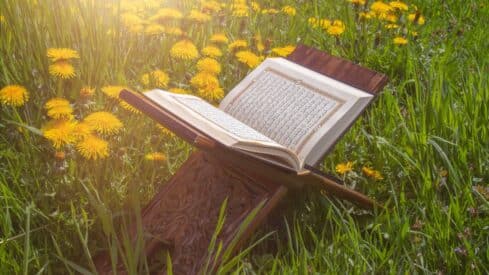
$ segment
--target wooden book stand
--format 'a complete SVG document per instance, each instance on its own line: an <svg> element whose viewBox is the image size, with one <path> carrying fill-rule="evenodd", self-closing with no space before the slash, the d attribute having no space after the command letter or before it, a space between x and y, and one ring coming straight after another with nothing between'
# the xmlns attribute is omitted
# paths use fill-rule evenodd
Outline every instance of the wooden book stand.
<svg viewBox="0 0 489 275"><path fill-rule="evenodd" d="M142 212L142 222L145 235L145 255L150 259L162 249L170 252L174 274L195 274L202 273L208 259L214 259L206 271L211 273L215 272L213 264L220 262L220 258L209 254L208 247L216 228L219 212L223 203L227 198L226 218L217 240L223 243L223 249L238 250L284 198L289 190L299 190L308 185L313 185L326 190L330 195L351 201L364 208L371 209L376 203L364 195L347 188L334 178L323 174L313 167L306 167L311 171L300 174L284 166L279 166L224 146L142 97L123 90L120 97L201 150L191 155L174 176L160 188L157 194ZM387 83L387 76L300 44L288 59L303 66L362 90L374 94L378 93ZM111 273L110 257L103 255L95 260L99 273L106 274ZM256 215L244 230L240 226L246 218L254 209L258 209Z"/></svg>

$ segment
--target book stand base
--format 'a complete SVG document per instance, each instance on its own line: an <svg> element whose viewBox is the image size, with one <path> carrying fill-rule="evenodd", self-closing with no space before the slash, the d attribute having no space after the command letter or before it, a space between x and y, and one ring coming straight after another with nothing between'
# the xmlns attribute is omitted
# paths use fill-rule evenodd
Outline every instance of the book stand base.
<svg viewBox="0 0 489 275"><path fill-rule="evenodd" d="M213 255L209 255L208 248L216 228L220 209L226 199L225 220L223 228L218 236L218 241L222 241L226 250L237 235L241 224L251 211L263 203L261 208L253 220L237 239L236 248L261 224L271 211L286 194L286 189L279 185L265 183L258 178L247 175L240 171L227 167L208 154L199 151L192 154L186 162L170 180L160 188L157 194L147 206L142 210L142 221L145 238L145 253L149 263L155 257L164 258L160 251L168 251L171 255L173 274L196 274L202 271L209 258L213 259ZM96 260L97 269L102 274L111 274L111 264L109 255L101 255ZM214 262L211 260L208 269L212 274L212 266ZM161 273L167 269L163 267Z"/></svg>

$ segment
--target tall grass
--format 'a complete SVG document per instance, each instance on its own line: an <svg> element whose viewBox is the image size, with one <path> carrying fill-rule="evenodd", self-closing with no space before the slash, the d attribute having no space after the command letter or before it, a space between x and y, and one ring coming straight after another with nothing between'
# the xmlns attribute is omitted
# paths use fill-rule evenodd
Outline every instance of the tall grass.
<svg viewBox="0 0 489 275"><path fill-rule="evenodd" d="M322 164L322 170L333 172L337 163L351 161L355 163L354 171L344 176L346 183L386 204L386 209L376 213L363 212L346 203L334 201L313 192L287 216L283 228L269 237L265 228L255 238L268 237L249 254L242 253L218 270L245 274L374 273L489 273L488 219L489 203L489 119L489 44L485 29L489 22L489 5L479 1L412 1L426 18L426 24L417 29L419 35L404 46L393 45L392 39L396 34L372 23L359 20L355 8L346 1L309 1L259 1L263 7L280 8L287 4L297 7L296 17L252 13L246 18L236 18L227 12L202 26L187 26L187 34L199 48L208 44L211 33L224 32L232 39L244 38L254 45L254 35L260 34L264 42L276 47L301 42L352 60L387 74L391 80L384 92L342 140ZM5 18L0 24L0 88L10 84L21 84L30 91L31 100L22 108L0 106L0 274L49 274L94 272L93 256L105 250L131 274L146 273L152 268L145 258L142 241L131 243L126 233L132 217L137 217L140 209L188 156L192 149L177 138L163 136L148 118L131 114L108 100L99 90L108 84L126 85L141 91L140 75L156 68L163 68L170 74L173 86L188 87L188 79L195 71L194 64L177 62L169 56L169 48L181 38L138 35L127 32L119 17L125 10L123 1L67 0L0 0L0 14ZM47 121L42 105L51 97L62 96L74 102L79 118L95 110L106 110L114 113L125 122L123 133L110 139L111 155L107 160L86 161L72 148L67 148L65 160L55 160L53 147L36 131ZM77 78L62 81L49 75L47 48L68 47L77 50L82 58L75 62ZM224 70L219 79L225 91L229 91L249 70L237 61L232 54L225 54L220 60ZM337 38L307 24L309 17L340 19L346 24L346 32ZM78 92L85 84L99 89L89 107L78 105ZM163 163L148 163L143 154L156 150L165 152L168 160ZM360 173L363 165L378 169L385 179L372 181ZM196 1L185 0L164 3L186 11L198 6ZM147 5L142 15L149 17L158 8Z"/></svg>

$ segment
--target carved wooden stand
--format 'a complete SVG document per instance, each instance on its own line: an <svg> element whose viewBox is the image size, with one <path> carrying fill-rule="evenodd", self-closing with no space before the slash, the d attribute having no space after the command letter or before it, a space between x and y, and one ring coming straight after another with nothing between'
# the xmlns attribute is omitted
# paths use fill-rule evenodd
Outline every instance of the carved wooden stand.
<svg viewBox="0 0 489 275"><path fill-rule="evenodd" d="M142 222L145 235L145 253L150 260L162 249L170 252L174 274L195 274L202 273L208 259L214 257L208 253L208 247L215 230L219 212L223 202L227 199L225 224L218 238L223 244L224 249L229 248L236 251L264 221L270 213L286 195L291 185L283 185L287 181L301 181L299 177L289 176L280 170L260 171L260 166L245 157L233 162L233 156L224 151L203 150L195 152L172 178L160 188L157 194L142 212ZM383 75L300 44L287 59L360 89L374 94L381 90L388 79ZM356 200L360 206L373 207L373 202L367 198L341 187L330 179L315 175L302 178L316 185L329 184L325 188L333 194L341 198ZM190 141L202 148L214 148L213 144L199 136L177 123L169 128L180 134L185 139ZM96 258L97 269L103 274L111 273L110 259L106 254ZM253 220L241 234L237 236L240 226L248 215L260 204L262 206ZM163 124L172 123L166 116L160 117L156 114L146 113ZM214 271L211 266L206 272L210 273ZM237 237L237 243L230 244Z"/></svg>

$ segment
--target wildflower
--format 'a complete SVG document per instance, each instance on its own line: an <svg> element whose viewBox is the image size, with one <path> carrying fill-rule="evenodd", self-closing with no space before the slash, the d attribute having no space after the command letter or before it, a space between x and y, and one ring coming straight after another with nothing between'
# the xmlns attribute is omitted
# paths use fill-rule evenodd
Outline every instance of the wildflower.
<svg viewBox="0 0 489 275"><path fill-rule="evenodd" d="M359 17L362 19L370 19L375 17L375 13L371 11L367 12L361 12L359 13Z"/></svg>
<svg viewBox="0 0 489 275"><path fill-rule="evenodd" d="M251 9L252 7L253 11L258 12L262 9L261 8L260 4L255 1L252 1L251 4Z"/></svg>
<svg viewBox="0 0 489 275"><path fill-rule="evenodd" d="M63 98L56 97L49 100L44 104L44 108L47 110L58 107L63 106L70 106L70 102L67 100Z"/></svg>
<svg viewBox="0 0 489 275"><path fill-rule="evenodd" d="M190 60L198 58L199 54L197 49L193 43L189 40L183 40L178 42L173 45L170 51L171 56L174 58L184 60Z"/></svg>
<svg viewBox="0 0 489 275"><path fill-rule="evenodd" d="M202 98L206 99L207 101L216 102L220 101L224 96L224 91L219 85L213 84L210 85L204 86L198 89L197 90L197 95Z"/></svg>
<svg viewBox="0 0 489 275"><path fill-rule="evenodd" d="M175 136L176 135L165 127L159 124L157 124L157 128L160 130L161 130L163 136L167 137L168 138L174 138Z"/></svg>
<svg viewBox="0 0 489 275"><path fill-rule="evenodd" d="M61 151L56 151L54 155L54 156L56 160L61 161L65 159L65 152Z"/></svg>
<svg viewBox="0 0 489 275"><path fill-rule="evenodd" d="M85 122L81 122L76 124L72 133L76 140L80 140L84 139L90 135L94 134L93 133L93 131L89 124Z"/></svg>
<svg viewBox="0 0 489 275"><path fill-rule="evenodd" d="M366 2L366 0L348 0L348 2L349 2L356 5L364 5Z"/></svg>
<svg viewBox="0 0 489 275"><path fill-rule="evenodd" d="M217 33L217 34L212 35L210 39L211 42L219 44L227 44L229 41L225 34L221 33Z"/></svg>
<svg viewBox="0 0 489 275"><path fill-rule="evenodd" d="M166 88L170 80L168 74L160 70L155 70L153 71L145 74L141 77L141 81L143 85L148 86L151 84L156 86L157 87L161 87Z"/></svg>
<svg viewBox="0 0 489 275"><path fill-rule="evenodd" d="M327 30L331 24L331 21L327 19L320 19L313 17L312 17L308 19L308 23L311 27L316 28L321 28Z"/></svg>
<svg viewBox="0 0 489 275"><path fill-rule="evenodd" d="M289 45L288 46L272 48L271 52L275 54L278 56L285 57L292 53L295 49L295 46Z"/></svg>
<svg viewBox="0 0 489 275"><path fill-rule="evenodd" d="M47 50L47 55L51 60L52 62L65 61L72 59L76 59L80 58L78 52L74 50L67 48L51 48Z"/></svg>
<svg viewBox="0 0 489 275"><path fill-rule="evenodd" d="M72 105L60 105L62 106L58 106L48 109L47 113L48 117L55 119L72 119L73 115L72 116L73 110L74 109L70 106Z"/></svg>
<svg viewBox="0 0 489 275"><path fill-rule="evenodd" d="M174 88L170 88L169 91L173 93L180 94L190 94L191 92L187 90L180 88L176 87Z"/></svg>
<svg viewBox="0 0 489 275"><path fill-rule="evenodd" d="M106 86L101 88L102 92L111 98L118 99L120 92L125 89L127 90L128 88L124 86L115 86L109 85L111 86Z"/></svg>
<svg viewBox="0 0 489 275"><path fill-rule="evenodd" d="M6 22L5 17L5 16L0 14L0 24L3 23L5 23Z"/></svg>
<svg viewBox="0 0 489 275"><path fill-rule="evenodd" d="M263 58L249 51L241 51L236 53L237 60L247 65L248 67L253 68L254 68L260 64Z"/></svg>
<svg viewBox="0 0 489 275"><path fill-rule="evenodd" d="M407 11L408 9L408 5L403 2L399 1L393 1L389 2L389 4L392 8L403 11Z"/></svg>
<svg viewBox="0 0 489 275"><path fill-rule="evenodd" d="M174 19L181 19L183 16L181 12L179 10L170 8L165 8L158 10L158 12L154 16L149 19L152 21L156 21L163 22L167 20Z"/></svg>
<svg viewBox="0 0 489 275"><path fill-rule="evenodd" d="M386 14L392 11L393 9L390 5L383 3L385 2L379 1L375 1L375 2L371 4L370 9L372 11L378 16L384 14Z"/></svg>
<svg viewBox="0 0 489 275"><path fill-rule="evenodd" d="M145 159L147 160L154 161L164 161L166 160L166 156L162 153L158 152L152 152L154 153L149 153L145 155Z"/></svg>
<svg viewBox="0 0 489 275"><path fill-rule="evenodd" d="M62 146L67 145L72 143L77 139L74 135L74 131L76 124L76 122L69 120L51 120L41 129L43 136L47 139L52 142L53 146L57 149L61 148Z"/></svg>
<svg viewBox="0 0 489 275"><path fill-rule="evenodd" d="M393 40L394 44L399 45L405 45L409 42L408 41L406 38L402 37L395 37Z"/></svg>
<svg viewBox="0 0 489 275"><path fill-rule="evenodd" d="M63 78L64 79L69 79L74 77L75 75L75 70L72 64L71 65L68 61L62 60L61 60L54 63L49 66L49 73L54 76Z"/></svg>
<svg viewBox="0 0 489 275"><path fill-rule="evenodd" d="M18 85L10 85L3 87L0 91L0 101L2 104L11 106L18 107L22 106L29 98L29 94L25 87Z"/></svg>
<svg viewBox="0 0 489 275"><path fill-rule="evenodd" d="M295 16L296 14L296 9L294 7L287 5L285 6L280 10L284 13L290 16Z"/></svg>
<svg viewBox="0 0 489 275"><path fill-rule="evenodd" d="M219 86L219 80L212 74L205 72L200 72L195 75L195 76L191 78L190 82L193 87L198 88L202 88L208 86Z"/></svg>
<svg viewBox="0 0 489 275"><path fill-rule="evenodd" d="M222 56L222 51L218 48L214 46L208 46L204 48L203 48L201 52L204 56L208 56L209 57L214 58Z"/></svg>
<svg viewBox="0 0 489 275"><path fill-rule="evenodd" d="M115 134L119 132L123 126L123 125L118 118L109 112L100 111L89 114L86 118L85 116L84 122L93 130L101 134Z"/></svg>
<svg viewBox="0 0 489 275"><path fill-rule="evenodd" d="M341 163L337 165L336 166L335 168L336 172L342 175L347 173L351 171L352 171L353 166L353 162L349 161L345 163Z"/></svg>
<svg viewBox="0 0 489 275"><path fill-rule="evenodd" d="M141 26L144 20L142 19L137 15L129 12L124 12L126 13L121 14L121 21L126 28L130 28L134 26Z"/></svg>
<svg viewBox="0 0 489 275"><path fill-rule="evenodd" d="M124 109L132 113L137 114L141 114L141 111L140 111L134 107L130 104L125 101L121 100L120 102L119 100L119 105Z"/></svg>
<svg viewBox="0 0 489 275"><path fill-rule="evenodd" d="M383 178L383 177L380 173L380 172L369 167L365 166L362 168L362 172L368 177L372 178L376 180L382 180Z"/></svg>
<svg viewBox="0 0 489 275"><path fill-rule="evenodd" d="M248 42L244 40L235 40L228 45L228 49L231 51L233 51L240 48L244 48L248 47Z"/></svg>
<svg viewBox="0 0 489 275"><path fill-rule="evenodd" d="M334 20L332 24L327 28L327 33L331 35L337 36L341 34L345 31L345 26L343 22L339 20Z"/></svg>
<svg viewBox="0 0 489 275"><path fill-rule="evenodd" d="M397 24L390 23L392 24L386 24L384 27L388 29L395 29L399 28L399 25Z"/></svg>
<svg viewBox="0 0 489 275"><path fill-rule="evenodd" d="M210 58L206 57L206 58L201 59L198 61L196 66L197 66L198 71L202 72L206 72L212 74L219 74L221 71L221 66L217 60Z"/></svg>
<svg viewBox="0 0 489 275"><path fill-rule="evenodd" d="M264 14L268 14L273 15L278 13L280 12L276 9L272 8L268 9L264 9L261 11L263 15Z"/></svg>
<svg viewBox="0 0 489 275"><path fill-rule="evenodd" d="M232 13L233 17L241 18L250 16L249 15L249 7L245 4L237 4L233 5Z"/></svg>
<svg viewBox="0 0 489 275"><path fill-rule="evenodd" d="M85 86L81 88L80 93L80 97L84 98L88 98L92 96L95 92L95 88L92 88L88 86Z"/></svg>
<svg viewBox="0 0 489 275"><path fill-rule="evenodd" d="M90 160L94 160L106 158L109 154L108 149L108 142L93 135L89 135L84 139L76 144L76 148L79 153L85 158Z"/></svg>
<svg viewBox="0 0 489 275"><path fill-rule="evenodd" d="M209 15L196 10L191 10L187 18L191 21L198 23L205 23L211 20L211 18Z"/></svg>
<svg viewBox="0 0 489 275"><path fill-rule="evenodd" d="M424 16L421 15L416 13L412 13L408 15L408 19L409 21L419 25L423 25L425 24L425 20Z"/></svg>
<svg viewBox="0 0 489 275"><path fill-rule="evenodd" d="M211 0L201 1L201 7L204 12L214 12L216 13L220 11L221 9L221 5L219 2Z"/></svg>
<svg viewBox="0 0 489 275"><path fill-rule="evenodd" d="M146 35L160 35L164 33L165 33L165 27L159 24L151 24L147 26L144 31Z"/></svg>

